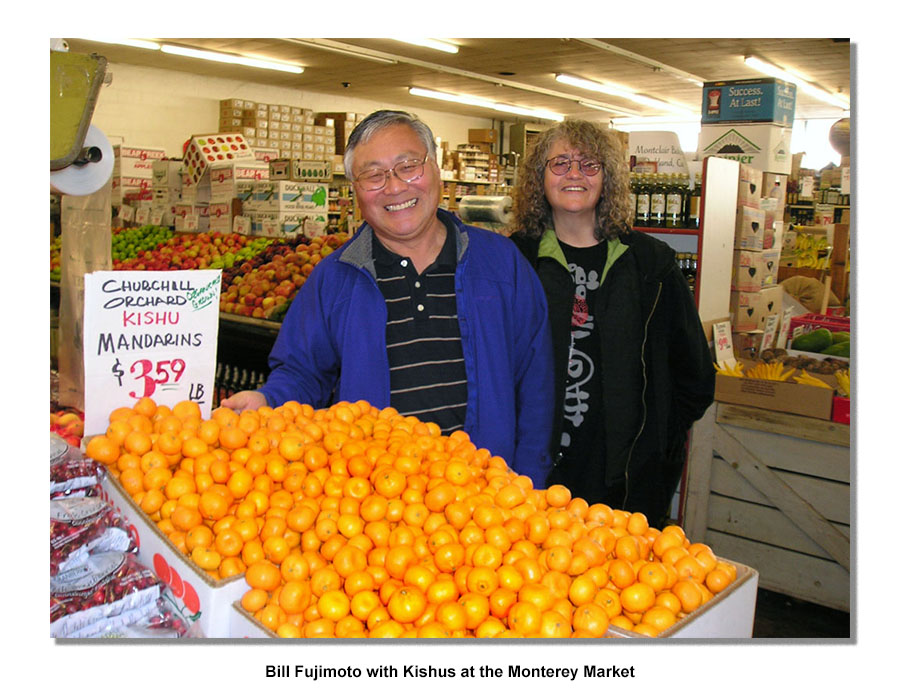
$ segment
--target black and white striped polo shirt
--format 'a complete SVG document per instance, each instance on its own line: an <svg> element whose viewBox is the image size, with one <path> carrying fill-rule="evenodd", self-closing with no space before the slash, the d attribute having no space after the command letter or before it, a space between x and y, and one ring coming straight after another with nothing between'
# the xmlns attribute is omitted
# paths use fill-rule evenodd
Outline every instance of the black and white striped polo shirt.
<svg viewBox="0 0 900 700"><path fill-rule="evenodd" d="M445 435L464 427L467 399L467 380L459 328L455 290L456 250L456 234L448 229L444 245L435 261L419 276L411 259L392 253L373 235L373 254L378 285L386 301L388 313L386 339L391 385L391 405L404 415L413 415L423 421L437 423Z"/></svg>

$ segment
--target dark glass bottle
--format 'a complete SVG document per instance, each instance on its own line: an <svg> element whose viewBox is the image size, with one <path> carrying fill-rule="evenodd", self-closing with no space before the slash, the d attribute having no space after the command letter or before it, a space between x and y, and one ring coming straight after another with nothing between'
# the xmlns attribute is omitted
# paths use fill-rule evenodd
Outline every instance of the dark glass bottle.
<svg viewBox="0 0 900 700"><path fill-rule="evenodd" d="M666 226L670 228L683 228L684 224L683 217L683 205L685 193L681 177L677 175L669 175L666 196Z"/></svg>
<svg viewBox="0 0 900 700"><path fill-rule="evenodd" d="M638 174L638 180L636 188L636 208L635 225L646 227L650 226L650 197L649 176L646 174Z"/></svg>
<svg viewBox="0 0 900 700"><path fill-rule="evenodd" d="M694 186L691 192L690 197L688 225L691 228L699 228L700 220L702 193L702 175L698 173L695 180Z"/></svg>
<svg viewBox="0 0 900 700"><path fill-rule="evenodd" d="M651 183L650 203L651 207L650 212L650 227L664 228L666 221L665 215L666 211L666 196L668 189L664 175L657 173Z"/></svg>

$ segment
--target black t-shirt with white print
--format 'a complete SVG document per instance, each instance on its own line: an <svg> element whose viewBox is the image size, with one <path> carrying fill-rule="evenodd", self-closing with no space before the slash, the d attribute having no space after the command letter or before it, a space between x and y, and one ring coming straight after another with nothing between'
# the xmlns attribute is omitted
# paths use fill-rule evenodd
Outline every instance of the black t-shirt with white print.
<svg viewBox="0 0 900 700"><path fill-rule="evenodd" d="M604 241L590 247L574 247L559 241L568 264L568 268L575 284L571 324L571 332L560 449L563 457L557 466L557 477L575 493L594 491L597 483L603 483L605 460L603 454L596 454L596 445L603 445L603 386L601 368L601 345L597 317L601 275L606 261L608 244ZM591 474L586 473L581 465L592 464Z"/></svg>

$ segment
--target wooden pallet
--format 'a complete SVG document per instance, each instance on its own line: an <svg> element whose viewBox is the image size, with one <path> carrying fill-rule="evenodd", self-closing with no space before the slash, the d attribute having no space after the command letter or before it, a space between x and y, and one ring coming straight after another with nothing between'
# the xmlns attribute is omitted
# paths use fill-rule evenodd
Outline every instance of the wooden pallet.
<svg viewBox="0 0 900 700"><path fill-rule="evenodd" d="M742 406L714 403L705 416L693 426L688 466L685 530L690 538L708 543L716 553L759 570L761 587L834 608L849 611L852 564L851 539L852 528L851 507L853 493L850 468L850 431L847 425Z"/></svg>

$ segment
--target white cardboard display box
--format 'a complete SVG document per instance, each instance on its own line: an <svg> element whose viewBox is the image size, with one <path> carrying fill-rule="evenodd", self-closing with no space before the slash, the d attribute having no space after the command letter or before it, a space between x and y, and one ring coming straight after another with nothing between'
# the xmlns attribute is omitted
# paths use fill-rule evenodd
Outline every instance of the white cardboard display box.
<svg viewBox="0 0 900 700"><path fill-rule="evenodd" d="M659 635L660 638L683 638L706 639L720 638L735 639L752 637L759 576L757 571L747 566L719 558L737 567L737 579L727 588L699 609L687 615ZM231 634L233 638L257 639L278 637L242 608L239 600L231 606ZM645 636L610 625L607 636L615 638L627 638L646 639Z"/></svg>
<svg viewBox="0 0 900 700"><path fill-rule="evenodd" d="M727 639L752 638L759 576L759 572L745 565L730 561L737 569L737 579L727 588L702 607L686 616L660 634L659 638ZM609 636L640 639L646 637L633 632L610 626Z"/></svg>
<svg viewBox="0 0 900 700"><path fill-rule="evenodd" d="M218 581L211 578L179 551L171 541L157 528L153 522L135 503L115 478L107 476L102 485L112 502L135 528L138 540L138 560L153 571L168 587L179 613L190 623L198 623L204 636L208 638L230 638L231 604L238 601L249 588L242 574L226 580Z"/></svg>

